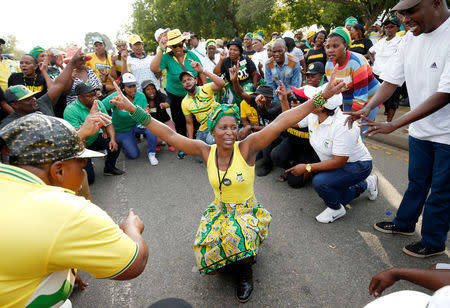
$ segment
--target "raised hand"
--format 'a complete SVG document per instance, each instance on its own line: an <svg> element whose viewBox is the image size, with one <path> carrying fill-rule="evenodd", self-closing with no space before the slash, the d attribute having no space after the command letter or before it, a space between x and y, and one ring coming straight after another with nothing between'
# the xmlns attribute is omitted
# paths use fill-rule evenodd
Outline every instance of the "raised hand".
<svg viewBox="0 0 450 308"><path fill-rule="evenodd" d="M220 60L222 60L222 61L226 59L227 57L228 56L226 51L222 51L220 55Z"/></svg>
<svg viewBox="0 0 450 308"><path fill-rule="evenodd" d="M365 131L364 130L364 134L368 136L372 136L378 133L384 134L388 134L392 132L396 129L392 123L390 122L383 122L381 123L373 121L369 119L365 116L361 114L361 118L367 122L359 125L361 127L366 126L370 127Z"/></svg>
<svg viewBox="0 0 450 308"><path fill-rule="evenodd" d="M41 72L47 72L48 70L49 62L49 58L48 54L46 54L44 59L45 60L39 63L39 68Z"/></svg>
<svg viewBox="0 0 450 308"><path fill-rule="evenodd" d="M167 47L168 38L166 34L164 37L164 34L161 38L160 43L159 41L159 46L160 48L165 50Z"/></svg>
<svg viewBox="0 0 450 308"><path fill-rule="evenodd" d="M239 61L237 61L237 64L229 69L230 79L233 80L237 80L238 76L239 66Z"/></svg>
<svg viewBox="0 0 450 308"><path fill-rule="evenodd" d="M342 80L336 80L336 72L338 65L337 63L331 74L330 80L327 84L326 88L322 91L322 94L323 98L327 100L336 94L340 93L345 84L346 83Z"/></svg>
<svg viewBox="0 0 450 308"><path fill-rule="evenodd" d="M115 81L112 81L113 85L118 94L109 102L120 109L122 109L131 113L134 113L136 106L131 103L128 98L125 97L125 96Z"/></svg>
<svg viewBox="0 0 450 308"><path fill-rule="evenodd" d="M204 70L200 63L191 59L187 59L192 63L190 64L193 69L197 72L199 73L203 73Z"/></svg>
<svg viewBox="0 0 450 308"><path fill-rule="evenodd" d="M144 230L144 224L137 214L135 214L133 209L131 208L129 211L128 217L126 219L120 226L121 229L126 233L132 229L137 230L141 235Z"/></svg>
<svg viewBox="0 0 450 308"><path fill-rule="evenodd" d="M280 83L281 85L276 89L275 93L279 96L280 100L283 98L287 99L289 92L286 88L282 81L280 79Z"/></svg>
<svg viewBox="0 0 450 308"><path fill-rule="evenodd" d="M346 119L344 123L344 125L348 125L349 129L351 129L353 125L353 122L358 120L362 118L363 116L366 117L369 115L370 112L371 111L366 108L362 108L361 110L352 112L346 112L342 113L345 115L349 115Z"/></svg>
<svg viewBox="0 0 450 308"><path fill-rule="evenodd" d="M111 122L111 118L110 116L99 111L97 105L99 101L95 100L90 110L90 112L86 118L83 124L78 131L79 134L82 139L86 139L88 137L93 135L98 132L99 128L109 125Z"/></svg>
<svg viewBox="0 0 450 308"><path fill-rule="evenodd" d="M86 56L83 52L81 46L74 55L69 62L70 63L75 64L73 65L77 66L81 64L84 64L86 60L87 61L91 59L91 57L90 56Z"/></svg>

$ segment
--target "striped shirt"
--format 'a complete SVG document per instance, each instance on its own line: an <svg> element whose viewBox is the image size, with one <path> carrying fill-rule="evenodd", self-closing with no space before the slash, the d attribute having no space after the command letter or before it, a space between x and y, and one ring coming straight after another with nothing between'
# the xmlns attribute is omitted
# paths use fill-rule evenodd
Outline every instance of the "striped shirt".
<svg viewBox="0 0 450 308"><path fill-rule="evenodd" d="M347 52L347 58L345 64L337 69L336 74L336 79L345 81L345 85L342 90L343 100L344 105L351 105L354 110L359 110L373 97L379 86L379 82L374 76L371 68L364 56L360 54L348 51ZM327 78L330 79L335 63L327 60L325 70Z"/></svg>

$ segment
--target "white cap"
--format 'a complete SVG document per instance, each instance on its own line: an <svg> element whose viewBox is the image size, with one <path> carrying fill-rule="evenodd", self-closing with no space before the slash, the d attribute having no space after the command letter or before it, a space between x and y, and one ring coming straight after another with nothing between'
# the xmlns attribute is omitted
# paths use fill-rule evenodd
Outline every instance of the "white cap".
<svg viewBox="0 0 450 308"><path fill-rule="evenodd" d="M130 73L124 73L120 78L121 84L125 86L137 85L137 81L135 77Z"/></svg>
<svg viewBox="0 0 450 308"><path fill-rule="evenodd" d="M158 43L158 39L161 34L169 31L171 29L169 28L160 28L156 30L155 33L155 38Z"/></svg>

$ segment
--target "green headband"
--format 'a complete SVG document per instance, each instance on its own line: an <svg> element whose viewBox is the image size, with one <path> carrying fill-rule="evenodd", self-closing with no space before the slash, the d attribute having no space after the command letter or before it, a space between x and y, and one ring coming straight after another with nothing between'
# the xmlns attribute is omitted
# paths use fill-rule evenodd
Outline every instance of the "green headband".
<svg viewBox="0 0 450 308"><path fill-rule="evenodd" d="M353 26L358 23L357 19L354 17L351 16L349 17L345 20L345 27L352 26Z"/></svg>
<svg viewBox="0 0 450 308"><path fill-rule="evenodd" d="M209 114L207 122L207 126L210 132L212 133L214 129L214 128L220 119L225 116L230 116L234 118L235 119L237 124L239 124L240 120L239 109L236 104L230 105L232 104L224 104L219 106L215 109Z"/></svg>
<svg viewBox="0 0 450 308"><path fill-rule="evenodd" d="M37 58L37 56L43 52L45 52L45 49L41 48L43 47L37 46L33 48L29 53L31 55L36 58Z"/></svg>
<svg viewBox="0 0 450 308"><path fill-rule="evenodd" d="M337 27L336 29L331 32L334 33L335 33L342 37L345 41L348 47L350 45L351 39L350 35L347 29L343 27Z"/></svg>
<svg viewBox="0 0 450 308"><path fill-rule="evenodd" d="M262 36L258 34L254 34L252 40L252 41L254 40L261 41L259 42L264 43L264 40Z"/></svg>

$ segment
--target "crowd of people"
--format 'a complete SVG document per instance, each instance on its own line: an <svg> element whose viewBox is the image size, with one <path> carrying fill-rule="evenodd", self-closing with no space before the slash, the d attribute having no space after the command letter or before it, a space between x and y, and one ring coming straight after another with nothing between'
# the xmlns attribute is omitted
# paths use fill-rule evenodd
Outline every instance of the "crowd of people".
<svg viewBox="0 0 450 308"><path fill-rule="evenodd" d="M254 176L266 176L277 166L285 169L278 179L294 188L302 188L309 180L326 208L314 218L320 223L331 223L346 215L346 205L366 191L369 201L378 197L378 177L372 172L373 159L364 143L364 136L390 132L410 123L408 188L394 220L376 223L373 228L384 233L412 235L423 209L422 240L405 246L402 250L408 255L421 258L444 254L450 222L450 130L449 126L450 76L450 14L445 0L401 0L385 19L367 28L352 16L330 31L289 31L271 34L269 38L260 30L224 41L220 39L206 39L180 29L160 28L155 31L156 50L147 53L141 36L134 34L116 42L117 54L109 55L102 37L91 39L96 52L86 54L76 45L64 52L37 46L21 57L19 65L0 55L0 143L2 158L0 165L0 191L7 201L0 213L9 220L0 226L0 233L13 232L26 221L29 229L17 238L0 240L2 250L27 247L28 251L17 261L17 254L7 254L0 258L0 306L19 307L39 305L42 293L51 297L48 306L65 304L75 280L82 289L85 285L76 274L77 267L97 277L122 280L135 278L144 270L149 250L142 236L144 224L134 212L118 227L104 211L91 202L89 186L94 184L95 174L92 158L105 156L103 175L128 176L115 165L121 151L128 160L138 159L140 153L139 144L145 135L149 165L156 166L165 146L180 160L193 155L196 161L205 165L215 198L203 213L194 241L194 253L200 274L214 274L225 268L231 269L238 278L236 294L240 302L248 301L253 289L252 265L268 233L272 215L257 200L253 190ZM408 97L412 111L394 120L401 96ZM374 120L384 104L387 121L379 124ZM5 42L0 38L0 53ZM371 291L378 289L372 282Z"/></svg>

